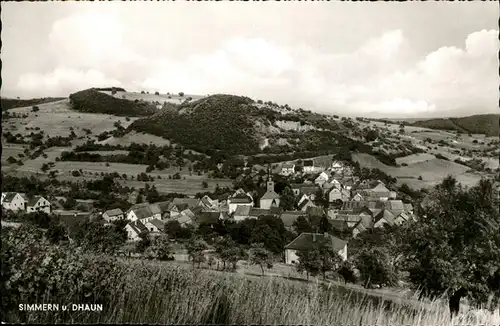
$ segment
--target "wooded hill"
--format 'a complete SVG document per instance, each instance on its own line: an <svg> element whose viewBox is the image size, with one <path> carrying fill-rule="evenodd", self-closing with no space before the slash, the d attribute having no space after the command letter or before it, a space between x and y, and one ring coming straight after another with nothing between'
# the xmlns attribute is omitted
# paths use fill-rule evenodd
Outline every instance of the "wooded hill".
<svg viewBox="0 0 500 326"><path fill-rule="evenodd" d="M442 118L425 120L414 122L413 126L442 130L458 131L462 133L480 134L484 134L488 136L498 136L500 132L499 122L500 120L500 114L486 114L484 115L474 115L466 117L456 118Z"/></svg>

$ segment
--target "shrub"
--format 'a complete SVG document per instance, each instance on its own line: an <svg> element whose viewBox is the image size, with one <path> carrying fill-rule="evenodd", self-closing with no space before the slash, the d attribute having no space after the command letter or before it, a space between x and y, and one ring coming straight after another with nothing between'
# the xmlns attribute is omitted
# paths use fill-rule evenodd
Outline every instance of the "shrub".
<svg viewBox="0 0 500 326"><path fill-rule="evenodd" d="M38 112L39 111L39 107L37 106L33 106L32 108L32 112Z"/></svg>

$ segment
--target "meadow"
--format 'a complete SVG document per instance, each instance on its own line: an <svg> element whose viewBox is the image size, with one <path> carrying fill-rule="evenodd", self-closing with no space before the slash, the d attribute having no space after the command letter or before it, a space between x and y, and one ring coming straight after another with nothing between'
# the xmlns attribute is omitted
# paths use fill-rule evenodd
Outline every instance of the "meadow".
<svg viewBox="0 0 500 326"><path fill-rule="evenodd" d="M329 282L282 279L278 277L260 277L202 269L194 269L190 266L161 262L127 259L116 260L86 257L87 262L98 262L84 272L84 283L98 282L104 284L95 287L73 288L55 297L44 291L44 301L58 303L81 302L103 304L103 312L26 312L15 310L8 311L6 321L13 322L42 323L128 323L175 324L309 324L376 325L493 325L498 322L498 311L495 315L466 311L461 317L450 320L448 310L442 301L422 302L415 300L394 300L369 294ZM69 271L77 271L86 265L77 265ZM84 293L86 301L74 301ZM27 304L27 296L19 301Z"/></svg>
<svg viewBox="0 0 500 326"><path fill-rule="evenodd" d="M385 165L372 155L361 153L357 153L353 155L353 160L359 162L361 167L372 168L377 168L389 175L398 179L398 184L406 183L409 186L416 189L425 188L430 188L442 181L448 175L452 175L461 183L467 186L475 185L481 178L481 174L469 172L469 168L463 165L458 164L454 162L435 158L423 161L417 161L414 163L408 163L408 166L394 167ZM408 161L415 160L414 156ZM421 176L422 180L417 179Z"/></svg>
<svg viewBox="0 0 500 326"><path fill-rule="evenodd" d="M44 131L46 135L51 137L62 136L66 137L71 133L71 127L77 136L82 136L87 135L83 129L87 129L91 130L93 135L99 134L105 131L115 130L114 123L120 121L121 125L125 128L138 118L130 118L120 117L104 114L84 113L71 110L69 99L65 100L38 105L39 112L32 112L32 107L15 108L8 111L12 113L23 114L28 114L28 117L21 119L17 118L9 119L9 123L14 121L13 130L8 130L14 133L18 132L24 135L29 134L38 127L39 129Z"/></svg>

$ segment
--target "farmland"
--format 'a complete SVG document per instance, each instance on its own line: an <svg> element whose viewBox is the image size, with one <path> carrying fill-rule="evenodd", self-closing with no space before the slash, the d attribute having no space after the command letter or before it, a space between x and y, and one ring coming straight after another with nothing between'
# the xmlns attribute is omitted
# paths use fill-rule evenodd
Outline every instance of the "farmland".
<svg viewBox="0 0 500 326"><path fill-rule="evenodd" d="M38 105L39 111L33 113L31 107L17 108L8 111L12 113L23 114L28 114L28 117L23 119L19 118L12 118L8 120L11 125L3 128L4 130L25 135L29 134L35 130L43 130L46 135L51 137L62 136L68 136L72 129L78 137L87 135L83 129L89 129L95 135L99 134L105 131L109 131L114 129L114 123L119 121L124 128L128 127L136 118L115 117L111 115L79 112L71 110L69 100L65 100Z"/></svg>
<svg viewBox="0 0 500 326"><path fill-rule="evenodd" d="M470 173L468 167L453 162L435 158L423 161L418 161L415 163L408 164L408 166L396 167L387 166L371 155L367 154L359 153L353 155L353 160L358 161L361 167L372 168L376 168L398 179L399 184L405 183L412 187L419 189L422 188L430 188L439 183L442 179L448 175L454 176L457 180L465 185L471 186L477 183L482 176L478 173ZM421 176L422 180L417 179ZM411 157L408 161L411 161Z"/></svg>
<svg viewBox="0 0 500 326"><path fill-rule="evenodd" d="M154 144L158 146L166 145L170 145L172 143L167 139L163 138L149 134L144 133L140 133L132 131L123 136L118 138L112 136L98 143L102 144L115 145L128 146L133 143L142 144Z"/></svg>

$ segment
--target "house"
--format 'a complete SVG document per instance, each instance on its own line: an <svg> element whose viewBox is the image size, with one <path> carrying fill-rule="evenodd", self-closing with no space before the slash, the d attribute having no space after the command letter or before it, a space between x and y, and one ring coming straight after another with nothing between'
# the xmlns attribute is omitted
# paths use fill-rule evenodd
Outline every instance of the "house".
<svg viewBox="0 0 500 326"><path fill-rule="evenodd" d="M280 215L280 219L284 222L283 223L286 229L291 230L289 231L293 230L293 225L297 219L301 216L305 216L304 212L302 211L285 211Z"/></svg>
<svg viewBox="0 0 500 326"><path fill-rule="evenodd" d="M308 217L321 217L326 215L326 213L323 207L314 207L310 206L306 208L306 213Z"/></svg>
<svg viewBox="0 0 500 326"><path fill-rule="evenodd" d="M250 211L252 207L250 206L243 205L239 205L233 214L233 218L235 221L239 221L244 220L250 217Z"/></svg>
<svg viewBox="0 0 500 326"><path fill-rule="evenodd" d="M267 190L265 194L261 197L259 206L263 209L269 209L272 207L279 207L280 201L280 197L274 190L274 183L271 178L267 181Z"/></svg>
<svg viewBox="0 0 500 326"><path fill-rule="evenodd" d="M114 209L113 209L105 211L102 216L104 220L108 221L106 222L111 222L111 221L124 219L124 214L122 210L118 208Z"/></svg>
<svg viewBox="0 0 500 326"><path fill-rule="evenodd" d="M327 193L328 195L328 201L331 203L336 201L337 200L342 200L342 191L339 189L335 187L334 187Z"/></svg>
<svg viewBox="0 0 500 326"><path fill-rule="evenodd" d="M144 224L144 225L150 233L151 232L160 233L164 231L164 227L165 225L161 220L154 218L150 220L142 224Z"/></svg>
<svg viewBox="0 0 500 326"><path fill-rule="evenodd" d="M144 224L145 223L154 218L158 219L162 219L160 208L154 204L143 203L141 204L137 204L133 206L127 211L126 218L131 221L141 220Z"/></svg>
<svg viewBox="0 0 500 326"><path fill-rule="evenodd" d="M314 161L312 160L304 160L303 163L303 172L306 173L313 173L315 172Z"/></svg>
<svg viewBox="0 0 500 326"><path fill-rule="evenodd" d="M331 170L336 173L341 173L343 170L343 164L337 161L333 161L331 166Z"/></svg>
<svg viewBox="0 0 500 326"><path fill-rule="evenodd" d="M299 196L303 194L307 195L311 200L315 200L316 199L316 195L320 189L317 185L303 184L291 184L291 187L293 191L295 196Z"/></svg>
<svg viewBox="0 0 500 326"><path fill-rule="evenodd" d="M138 220L130 222L124 228L127 233L127 237L129 241L137 241L141 240L141 235L144 234L148 234L149 232L145 225L141 222L141 221Z"/></svg>
<svg viewBox="0 0 500 326"><path fill-rule="evenodd" d="M328 182L329 177L327 173L323 172L322 171L314 181L314 183L320 186L324 186L323 185Z"/></svg>
<svg viewBox="0 0 500 326"><path fill-rule="evenodd" d="M231 214L236 210L237 206L246 206L253 207L254 203L252 197L247 194L243 193L239 192L241 193L237 193L228 199L228 204L229 210L228 208L228 213Z"/></svg>
<svg viewBox="0 0 500 326"><path fill-rule="evenodd" d="M350 190L346 189L343 189L341 192L341 200L344 202L350 201L351 197L351 193Z"/></svg>
<svg viewBox="0 0 500 326"><path fill-rule="evenodd" d="M315 204L308 198L307 198L301 202L298 206L298 209L301 211L306 212L309 207L315 207Z"/></svg>
<svg viewBox="0 0 500 326"><path fill-rule="evenodd" d="M364 201L364 197L362 196L360 192L356 192L354 196L350 199L353 201Z"/></svg>
<svg viewBox="0 0 500 326"><path fill-rule="evenodd" d="M311 233L303 233L296 237L292 242L285 246L285 264L295 264L299 262L299 258L297 254L298 251L309 250L313 249L315 245L320 244L327 244L332 246L333 250L339 254L344 261L347 260L347 242L331 235L326 233L325 234Z"/></svg>
<svg viewBox="0 0 500 326"><path fill-rule="evenodd" d="M218 207L219 203L219 201L211 198L207 195L206 195L202 197L200 201L200 206L201 206L206 209L215 209Z"/></svg>
<svg viewBox="0 0 500 326"><path fill-rule="evenodd" d="M330 184L332 184L335 188L340 189L344 188L343 187L342 183L340 183L342 182L334 178L332 180L331 178Z"/></svg>
<svg viewBox="0 0 500 326"><path fill-rule="evenodd" d="M26 209L27 213L35 212L38 211L42 211L46 213L46 214L50 214L51 210L51 205L49 201L43 197L41 196L34 196L27 201L26 205Z"/></svg>
<svg viewBox="0 0 500 326"><path fill-rule="evenodd" d="M216 224L220 221L225 219L226 215L225 213L214 211L210 211L212 212L200 212L197 216L196 214L195 220L198 225L203 224Z"/></svg>
<svg viewBox="0 0 500 326"><path fill-rule="evenodd" d="M374 217L375 224L374 222L374 228L379 228L385 225L386 224L393 225L396 217L391 211L384 209Z"/></svg>
<svg viewBox="0 0 500 326"><path fill-rule="evenodd" d="M15 192L8 192L6 193L2 193L2 207L7 210L15 211L24 210L26 209L27 199L27 198L24 194Z"/></svg>
<svg viewBox="0 0 500 326"><path fill-rule="evenodd" d="M295 164L292 164L286 163L282 165L281 174L285 176L293 175L295 172Z"/></svg>

